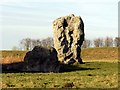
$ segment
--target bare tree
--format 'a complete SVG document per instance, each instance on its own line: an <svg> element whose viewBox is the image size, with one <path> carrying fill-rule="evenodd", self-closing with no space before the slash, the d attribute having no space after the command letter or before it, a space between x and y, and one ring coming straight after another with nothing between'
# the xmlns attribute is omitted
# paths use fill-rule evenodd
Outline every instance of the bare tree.
<svg viewBox="0 0 120 90"><path fill-rule="evenodd" d="M42 40L41 42L42 46L46 47L50 47L53 46L53 38L52 37L48 37L48 38Z"/></svg>
<svg viewBox="0 0 120 90"><path fill-rule="evenodd" d="M22 48L22 49L27 50L31 50L36 46L40 46L49 47L53 46L53 38L51 37L47 37L49 38L46 38L42 40L38 39L34 39L26 38L21 40L20 44Z"/></svg>
<svg viewBox="0 0 120 90"><path fill-rule="evenodd" d="M116 47L120 47L120 37L116 37L114 40L114 44Z"/></svg>
<svg viewBox="0 0 120 90"><path fill-rule="evenodd" d="M22 39L20 43L24 49L25 50L31 50L31 39L29 38L24 38L26 39Z"/></svg>
<svg viewBox="0 0 120 90"><path fill-rule="evenodd" d="M41 45L41 40L39 39L33 39L31 40L32 44L31 42L32 48L32 49L36 46L41 46L42 44Z"/></svg>
<svg viewBox="0 0 120 90"><path fill-rule="evenodd" d="M102 47L103 45L103 39L102 38L98 38L93 41L95 47Z"/></svg>
<svg viewBox="0 0 120 90"><path fill-rule="evenodd" d="M104 41L104 46L107 47L112 47L113 45L113 38L109 37L106 37Z"/></svg>
<svg viewBox="0 0 120 90"><path fill-rule="evenodd" d="M85 39L82 45L82 48L86 48L90 47L91 43L91 40Z"/></svg>

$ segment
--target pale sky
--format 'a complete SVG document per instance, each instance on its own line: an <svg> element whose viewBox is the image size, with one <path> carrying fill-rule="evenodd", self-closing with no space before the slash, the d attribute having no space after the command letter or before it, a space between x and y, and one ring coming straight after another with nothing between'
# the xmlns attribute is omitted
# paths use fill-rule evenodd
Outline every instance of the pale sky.
<svg viewBox="0 0 120 90"><path fill-rule="evenodd" d="M1 36L0 41L2 43L2 47L0 44L0 50L3 50L12 49L13 46L19 46L19 42L24 38L28 38L27 37L35 39L40 39L53 36L52 25L53 20L57 19L59 17L68 15L73 14L78 15L76 16L81 16L85 25L85 38L92 40L99 37L103 38L107 36L112 37L114 37L113 38L118 36L118 2L119 0L74 0L43 0L0 0L0 38Z"/></svg>

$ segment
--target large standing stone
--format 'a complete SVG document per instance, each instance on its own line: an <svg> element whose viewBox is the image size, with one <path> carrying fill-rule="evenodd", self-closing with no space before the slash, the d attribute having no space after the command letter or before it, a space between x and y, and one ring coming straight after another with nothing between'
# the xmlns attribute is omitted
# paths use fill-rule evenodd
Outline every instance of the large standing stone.
<svg viewBox="0 0 120 90"><path fill-rule="evenodd" d="M84 24L80 16L74 16L73 14L69 16L64 16L57 19L53 22L54 39L54 46L58 53L58 57L59 61L60 61L67 64L72 64L77 61L81 63L82 63L82 59L80 57L81 50L81 46L84 40Z"/></svg>

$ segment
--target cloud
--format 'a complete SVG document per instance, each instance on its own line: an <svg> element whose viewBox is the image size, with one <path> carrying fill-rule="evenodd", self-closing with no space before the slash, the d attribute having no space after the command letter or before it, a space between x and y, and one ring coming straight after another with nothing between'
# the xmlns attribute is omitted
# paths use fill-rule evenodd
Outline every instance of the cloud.
<svg viewBox="0 0 120 90"><path fill-rule="evenodd" d="M92 4L99 3L104 3L102 4L107 3L115 3L119 1L120 0L79 0L78 2L86 3L87 5L87 3L91 4L94 3ZM77 1L76 0L76 2L77 2Z"/></svg>
<svg viewBox="0 0 120 90"><path fill-rule="evenodd" d="M110 2L118 2L120 0L0 0L1 3L12 2L16 2L20 3L25 2L50 2L48 3L53 2L75 2L88 3L92 3L96 2L94 3L105 2L103 3Z"/></svg>
<svg viewBox="0 0 120 90"><path fill-rule="evenodd" d="M27 2L36 2L43 3L47 3L60 2L71 2L71 3L76 1L74 0L0 0L0 3L3 4L9 3L10 4L15 3L19 3L19 4Z"/></svg>

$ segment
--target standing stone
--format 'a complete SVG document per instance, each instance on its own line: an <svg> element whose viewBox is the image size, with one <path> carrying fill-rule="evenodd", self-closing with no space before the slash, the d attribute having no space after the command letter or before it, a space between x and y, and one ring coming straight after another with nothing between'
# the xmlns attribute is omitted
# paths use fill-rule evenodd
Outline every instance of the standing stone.
<svg viewBox="0 0 120 90"><path fill-rule="evenodd" d="M77 61L78 62L83 63L81 58L80 56L81 50L81 46L84 40L84 24L80 16L74 16L74 14L71 15L67 16L64 16L57 19L54 21L53 22L54 39L54 47L57 51L58 53L58 57L59 61L60 61L66 64L72 64Z"/></svg>
<svg viewBox="0 0 120 90"><path fill-rule="evenodd" d="M56 52L55 48L51 47L47 48L39 46L35 46L32 51L27 52L24 58L24 66L23 71L33 71L48 72L61 72L62 67L62 63L61 65L59 61L58 62L57 51Z"/></svg>

